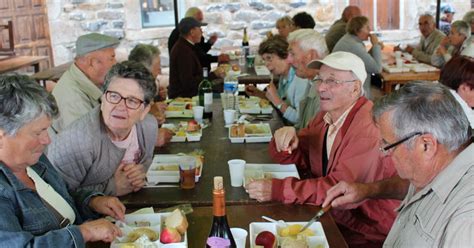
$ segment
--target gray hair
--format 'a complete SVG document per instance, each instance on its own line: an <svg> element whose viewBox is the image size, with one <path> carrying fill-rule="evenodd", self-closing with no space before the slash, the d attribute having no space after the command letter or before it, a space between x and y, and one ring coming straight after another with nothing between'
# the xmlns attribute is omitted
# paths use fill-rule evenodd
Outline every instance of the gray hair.
<svg viewBox="0 0 474 248"><path fill-rule="evenodd" d="M466 39L470 37L471 35L471 29L470 24L462 20L458 20L454 22L453 22L450 29L455 28L458 33L463 34L466 38Z"/></svg>
<svg viewBox="0 0 474 248"><path fill-rule="evenodd" d="M291 32L288 37L288 43L297 42L302 50L305 51L315 50L320 58L323 58L329 53L325 39L320 33L312 29L298 29L298 30Z"/></svg>
<svg viewBox="0 0 474 248"><path fill-rule="evenodd" d="M11 75L0 75L0 128L4 130L8 135L13 136L25 125L38 118L43 114L50 118L55 118L58 114L58 109L54 97L36 82L27 76L23 75L13 74Z"/></svg>
<svg viewBox="0 0 474 248"><path fill-rule="evenodd" d="M198 8L196 7L192 7L188 9L185 14L185 17L191 17L196 18L196 16L199 12L203 12Z"/></svg>
<svg viewBox="0 0 474 248"><path fill-rule="evenodd" d="M152 67L153 61L156 57L160 55L160 50L156 47L152 45L144 44L137 44L131 51L129 55L128 60L138 62L144 65L147 69L151 71Z"/></svg>
<svg viewBox="0 0 474 248"><path fill-rule="evenodd" d="M433 135L439 143L445 146L448 151L453 151L459 148L469 140L470 134L470 129L468 120L461 107L450 92L448 88L443 85L417 81L419 82L411 82L407 84L399 90L389 95L385 96L375 103L373 109L373 119L378 122L383 113L390 112L390 120L395 136L399 139L403 138L412 133L416 132L429 133ZM411 142L406 144L411 148Z"/></svg>
<svg viewBox="0 0 474 248"><path fill-rule="evenodd" d="M144 100L145 104L149 104L153 99L157 91L155 81L149 70L145 66L140 63L133 61L124 61L114 65L107 74L105 80L103 89L105 93L108 88L111 82L115 78L122 78L131 79L135 80L143 92L144 94Z"/></svg>
<svg viewBox="0 0 474 248"><path fill-rule="evenodd" d="M469 11L464 15L463 20L464 21L470 24L474 21L474 10L470 10L472 11Z"/></svg>

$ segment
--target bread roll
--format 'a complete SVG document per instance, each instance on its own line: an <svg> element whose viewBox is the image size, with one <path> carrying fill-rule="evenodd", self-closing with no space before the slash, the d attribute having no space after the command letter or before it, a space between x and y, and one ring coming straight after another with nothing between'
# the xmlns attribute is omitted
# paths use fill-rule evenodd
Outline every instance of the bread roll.
<svg viewBox="0 0 474 248"><path fill-rule="evenodd" d="M175 209L165 220L165 225L166 227L175 228L182 235L184 235L188 227L188 222L185 215L178 209Z"/></svg>

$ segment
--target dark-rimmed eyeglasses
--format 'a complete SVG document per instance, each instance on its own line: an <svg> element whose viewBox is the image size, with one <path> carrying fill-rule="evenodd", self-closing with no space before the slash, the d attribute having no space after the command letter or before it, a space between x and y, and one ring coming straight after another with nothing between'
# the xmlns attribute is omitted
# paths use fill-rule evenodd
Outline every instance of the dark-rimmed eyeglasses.
<svg viewBox="0 0 474 248"><path fill-rule="evenodd" d="M320 85L323 84L325 84L330 87L333 87L343 83L347 83L357 81L357 79L349 80L339 80L331 78L325 79L319 78L321 77L317 77L313 79L312 82Z"/></svg>
<svg viewBox="0 0 474 248"><path fill-rule="evenodd" d="M118 104L123 100L125 101L125 105L127 108L135 110L139 108L145 101L132 97L124 97L120 94L118 92L112 91L106 91L105 94L105 98L107 101L108 102L114 104Z"/></svg>
<svg viewBox="0 0 474 248"><path fill-rule="evenodd" d="M382 147L379 148L380 151L386 155L387 154L391 151L390 150L403 143L416 136L424 134L425 133L419 132L414 132L410 134L409 134L403 138L396 142L391 144L387 144L386 146Z"/></svg>

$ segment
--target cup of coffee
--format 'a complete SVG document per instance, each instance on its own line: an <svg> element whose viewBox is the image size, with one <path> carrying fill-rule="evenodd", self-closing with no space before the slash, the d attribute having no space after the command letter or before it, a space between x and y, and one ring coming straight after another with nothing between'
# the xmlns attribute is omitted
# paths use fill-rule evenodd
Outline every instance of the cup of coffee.
<svg viewBox="0 0 474 248"><path fill-rule="evenodd" d="M183 189L191 189L195 187L196 162L195 158L191 156L183 156L183 157L179 159L179 167L180 183L180 187Z"/></svg>

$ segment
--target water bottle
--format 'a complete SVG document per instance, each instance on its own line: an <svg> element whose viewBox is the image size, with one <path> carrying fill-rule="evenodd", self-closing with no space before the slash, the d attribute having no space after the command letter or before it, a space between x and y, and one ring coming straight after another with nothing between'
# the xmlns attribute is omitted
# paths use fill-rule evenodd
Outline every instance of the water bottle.
<svg viewBox="0 0 474 248"><path fill-rule="evenodd" d="M225 94L234 95L238 95L238 82L237 75L231 71L230 70L224 80L224 92Z"/></svg>

